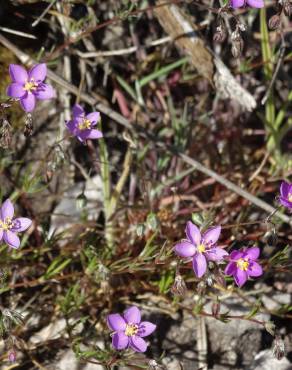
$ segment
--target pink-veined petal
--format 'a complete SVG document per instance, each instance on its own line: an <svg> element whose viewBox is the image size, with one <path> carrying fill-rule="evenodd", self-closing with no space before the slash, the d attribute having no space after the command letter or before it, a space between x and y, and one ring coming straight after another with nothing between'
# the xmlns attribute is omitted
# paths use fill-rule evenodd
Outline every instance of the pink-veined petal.
<svg viewBox="0 0 292 370"><path fill-rule="evenodd" d="M107 324L110 329L114 331L124 331L126 328L126 323L123 317L119 314L109 314L107 318Z"/></svg>
<svg viewBox="0 0 292 370"><path fill-rule="evenodd" d="M19 98L23 97L26 93L26 92L23 87L23 85L17 82L14 82L9 85L6 92L7 95L13 98Z"/></svg>
<svg viewBox="0 0 292 370"><path fill-rule="evenodd" d="M238 268L237 268L234 273L233 275L236 283L239 287L243 286L247 280L247 272L242 270Z"/></svg>
<svg viewBox="0 0 292 370"><path fill-rule="evenodd" d="M138 336L143 337L147 336L151 334L155 331L156 327L156 325L150 322L144 321L140 323L138 332Z"/></svg>
<svg viewBox="0 0 292 370"><path fill-rule="evenodd" d="M191 243L188 241L183 241L181 242L176 244L174 248L175 252L178 256L186 258L186 257L190 257L194 256L197 250L195 246Z"/></svg>
<svg viewBox="0 0 292 370"><path fill-rule="evenodd" d="M260 249L257 247L251 247L253 248L249 248L244 251L244 255L243 258L247 257L252 260L256 260L259 257L260 253Z"/></svg>
<svg viewBox="0 0 292 370"><path fill-rule="evenodd" d="M9 230L5 230L3 233L3 239L9 246L13 248L18 249L20 245L20 240L16 234Z"/></svg>
<svg viewBox="0 0 292 370"><path fill-rule="evenodd" d="M234 262L229 262L226 267L224 273L227 275L232 275L235 273L237 266L236 268L236 263Z"/></svg>
<svg viewBox="0 0 292 370"><path fill-rule="evenodd" d="M141 320L141 315L140 311L137 306L133 306L124 311L124 318L128 324L139 324Z"/></svg>
<svg viewBox="0 0 292 370"><path fill-rule="evenodd" d="M35 107L36 101L36 100L35 96L31 93L27 93L26 96L22 97L20 101L20 103L22 107L25 111L29 113L33 111Z"/></svg>
<svg viewBox="0 0 292 370"><path fill-rule="evenodd" d="M86 119L87 119L93 124L91 125L96 125L100 120L100 113L98 112L91 112L93 113L88 113L90 114L86 115Z"/></svg>
<svg viewBox="0 0 292 370"><path fill-rule="evenodd" d="M34 94L38 99L43 100L55 98L56 94L55 91L52 86L43 83L41 84L40 84Z"/></svg>
<svg viewBox="0 0 292 370"><path fill-rule="evenodd" d="M228 252L223 249L223 248L218 247L214 247L206 251L205 254L207 258L207 260L214 261L219 261L223 260L225 256L228 256Z"/></svg>
<svg viewBox="0 0 292 370"><path fill-rule="evenodd" d="M13 82L18 82L16 83L24 84L27 82L28 78L28 74L24 67L14 64L10 64L9 69L9 73L11 78Z"/></svg>
<svg viewBox="0 0 292 370"><path fill-rule="evenodd" d="M137 336L134 336L130 337L130 346L134 351L139 352L145 352L147 349L147 344L141 337Z"/></svg>
<svg viewBox="0 0 292 370"><path fill-rule="evenodd" d="M205 244L213 245L218 241L221 231L221 226L218 226L211 228L207 230L204 234L202 238Z"/></svg>
<svg viewBox="0 0 292 370"><path fill-rule="evenodd" d="M12 231L17 232L22 232L26 230L31 226L32 222L33 221L28 218L21 217L13 220L13 226Z"/></svg>
<svg viewBox="0 0 292 370"><path fill-rule="evenodd" d="M14 207L10 199L8 199L2 204L1 211L1 218L3 221L7 218L8 218L12 219L14 214Z"/></svg>
<svg viewBox="0 0 292 370"><path fill-rule="evenodd" d="M193 269L195 273L198 278L202 277L205 273L207 268L207 262L205 256L201 253L197 253L193 258Z"/></svg>
<svg viewBox="0 0 292 370"><path fill-rule="evenodd" d="M35 79L33 80L38 81L42 82L46 79L47 73L47 67L45 63L41 63L32 67L28 75L29 75L29 79Z"/></svg>
<svg viewBox="0 0 292 370"><path fill-rule="evenodd" d="M121 331L121 332L114 333L112 339L112 343L113 347L117 350L122 350L127 348L129 344L129 337L125 335L125 333Z"/></svg>
<svg viewBox="0 0 292 370"><path fill-rule="evenodd" d="M195 245L197 246L198 245L201 243L201 235L200 231L197 226L190 221L188 221L186 227L185 231L188 239Z"/></svg>
<svg viewBox="0 0 292 370"><path fill-rule="evenodd" d="M248 275L252 277L258 277L262 275L263 274L263 270L261 266L261 265L254 261L250 263L248 267Z"/></svg>

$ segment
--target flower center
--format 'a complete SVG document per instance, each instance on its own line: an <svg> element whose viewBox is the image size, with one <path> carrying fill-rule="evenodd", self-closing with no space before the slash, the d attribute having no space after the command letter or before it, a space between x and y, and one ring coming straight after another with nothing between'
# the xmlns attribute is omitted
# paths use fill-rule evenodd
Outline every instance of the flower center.
<svg viewBox="0 0 292 370"><path fill-rule="evenodd" d="M134 324L128 324L126 325L125 334L127 336L132 336L136 334L137 334L138 330L138 325Z"/></svg>
<svg viewBox="0 0 292 370"><path fill-rule="evenodd" d="M5 230L5 231L10 230L13 226L13 222L11 218L7 217L4 221L0 220L0 229Z"/></svg>
<svg viewBox="0 0 292 370"><path fill-rule="evenodd" d="M288 201L291 202L292 202L292 193L289 193L288 196Z"/></svg>
<svg viewBox="0 0 292 370"><path fill-rule="evenodd" d="M38 86L38 83L32 79L31 80L26 82L24 86L24 90L31 93L31 92L36 90Z"/></svg>
<svg viewBox="0 0 292 370"><path fill-rule="evenodd" d="M79 130L83 130L90 129L91 127L91 121L85 118L82 122L78 124L78 126Z"/></svg>
<svg viewBox="0 0 292 370"><path fill-rule="evenodd" d="M200 244L198 247L198 250L200 253L204 253L206 249L206 248L204 244Z"/></svg>
<svg viewBox="0 0 292 370"><path fill-rule="evenodd" d="M247 271L249 264L248 260L241 258L237 261L237 266L240 270L245 271Z"/></svg>

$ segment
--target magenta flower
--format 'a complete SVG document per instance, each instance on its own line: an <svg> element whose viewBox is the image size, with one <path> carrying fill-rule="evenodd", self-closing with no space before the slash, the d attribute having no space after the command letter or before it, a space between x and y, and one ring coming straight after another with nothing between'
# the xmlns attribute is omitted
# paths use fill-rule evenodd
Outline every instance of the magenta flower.
<svg viewBox="0 0 292 370"><path fill-rule="evenodd" d="M13 219L14 213L14 209L13 205L8 198L2 205L0 209L0 241L2 240L11 247L17 249L20 245L20 241L16 233L24 231L30 227L32 222L30 219L21 217L19 218Z"/></svg>
<svg viewBox="0 0 292 370"><path fill-rule="evenodd" d="M98 130L93 128L100 120L100 112L93 112L86 115L84 109L80 105L76 104L73 108L72 113L73 111L73 119L66 123L68 130L82 142L84 142L88 139L98 139L102 137L102 132Z"/></svg>
<svg viewBox="0 0 292 370"><path fill-rule="evenodd" d="M123 317L119 314L112 314L108 315L107 319L107 323L109 328L114 331L112 338L112 343L113 347L117 350L122 350L130 347L136 352L145 352L147 349L147 344L142 338L147 336L153 333L157 326L150 322L144 321L141 322L141 312L136 306L132 306L124 312Z"/></svg>
<svg viewBox="0 0 292 370"><path fill-rule="evenodd" d="M239 8L247 5L253 8L263 8L264 6L264 0L230 0L230 3L231 7L235 8Z"/></svg>
<svg viewBox="0 0 292 370"><path fill-rule="evenodd" d="M281 183L280 190L280 196L279 200L282 205L287 208L292 209L292 183L288 183L284 181Z"/></svg>
<svg viewBox="0 0 292 370"><path fill-rule="evenodd" d="M240 287L243 286L249 277L260 277L263 273L262 267L256 261L260 253L260 249L256 247L250 248L243 248L238 251L233 251L230 255L229 259L230 261L225 269L225 274L233 276L237 285Z"/></svg>
<svg viewBox="0 0 292 370"><path fill-rule="evenodd" d="M20 103L25 112L31 112L34 110L37 99L42 100L50 99L55 97L55 91L51 86L44 83L47 73L47 68L45 63L34 65L31 69L27 72L22 66L14 64L10 64L9 71L12 82L7 89L7 95L13 98L20 99Z"/></svg>
<svg viewBox="0 0 292 370"><path fill-rule="evenodd" d="M188 257L193 257L193 269L197 277L201 277L205 274L207 267L207 261L220 261L229 254L222 248L217 246L216 243L219 238L221 231L221 226L217 226L209 229L202 235L196 225L189 221L187 224L185 232L186 232L187 240L184 240L179 243L175 245L175 252L178 256L187 258Z"/></svg>

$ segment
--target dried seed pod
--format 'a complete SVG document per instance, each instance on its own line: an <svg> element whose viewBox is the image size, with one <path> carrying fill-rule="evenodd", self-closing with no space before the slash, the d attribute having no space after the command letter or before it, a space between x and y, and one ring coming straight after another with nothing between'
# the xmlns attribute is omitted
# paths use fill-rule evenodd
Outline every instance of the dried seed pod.
<svg viewBox="0 0 292 370"><path fill-rule="evenodd" d="M281 20L280 15L278 14L273 15L269 20L269 24L268 22L269 27L271 30L275 30L279 28Z"/></svg>
<svg viewBox="0 0 292 370"><path fill-rule="evenodd" d="M238 29L236 29L231 35L232 46L231 50L232 54L235 58L241 57L240 56L242 53L244 45L244 42Z"/></svg>
<svg viewBox="0 0 292 370"><path fill-rule="evenodd" d="M217 43L223 43L225 40L227 36L226 28L224 24L222 22L216 29L216 31L213 37L213 41Z"/></svg>
<svg viewBox="0 0 292 370"><path fill-rule="evenodd" d="M33 121L31 113L27 113L25 117L25 123L24 132L24 136L28 137L32 135L33 131Z"/></svg>
<svg viewBox="0 0 292 370"><path fill-rule="evenodd" d="M283 8L284 14L288 17L290 17L292 13L292 3L291 5L290 0L284 0L283 4Z"/></svg>
<svg viewBox="0 0 292 370"><path fill-rule="evenodd" d="M273 356L279 360L281 360L285 355L285 347L284 342L280 336L278 335L275 336L273 352Z"/></svg>
<svg viewBox="0 0 292 370"><path fill-rule="evenodd" d="M173 286L171 287L171 291L173 295L182 296L184 296L187 290L187 288L184 280L180 274L177 274L175 278L175 280Z"/></svg>
<svg viewBox="0 0 292 370"><path fill-rule="evenodd" d="M165 367L164 366L159 364L154 360L153 359L149 361L148 364L148 370L165 370Z"/></svg>

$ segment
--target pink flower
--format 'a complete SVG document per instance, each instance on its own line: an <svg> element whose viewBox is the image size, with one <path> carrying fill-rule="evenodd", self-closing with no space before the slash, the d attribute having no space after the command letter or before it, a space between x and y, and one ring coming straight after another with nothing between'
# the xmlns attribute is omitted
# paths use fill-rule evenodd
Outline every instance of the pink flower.
<svg viewBox="0 0 292 370"><path fill-rule="evenodd" d="M218 226L208 229L202 236L200 231L195 224L189 221L186 227L186 233L187 239L180 242L175 245L175 252L178 256L186 258L193 257L193 269L197 277L201 277L205 274L207 267L207 261L220 261L224 259L228 254L225 250L217 246L216 244L219 238L221 230L221 226Z"/></svg>
<svg viewBox="0 0 292 370"><path fill-rule="evenodd" d="M230 3L231 7L235 8L239 8L247 5L253 8L263 8L264 6L264 0L230 0Z"/></svg>
<svg viewBox="0 0 292 370"><path fill-rule="evenodd" d="M20 103L25 112L31 112L35 109L36 99L42 100L49 99L55 97L55 92L53 88L49 85L44 83L47 73L47 68L45 63L34 65L28 72L21 66L14 64L10 64L9 71L12 82L7 89L7 95L13 98L20 99Z"/></svg>
<svg viewBox="0 0 292 370"><path fill-rule="evenodd" d="M123 317L119 314L112 314L108 315L107 319L107 323L109 328L114 331L112 338L112 344L114 348L118 350L122 350L130 347L136 352L145 352L147 349L147 344L143 338L153 333L157 326L149 322L145 321L141 321L141 312L136 306L132 306L124 312Z"/></svg>
<svg viewBox="0 0 292 370"><path fill-rule="evenodd" d="M292 209L292 183L289 183L284 181L281 183L280 192L280 196L279 200L281 204L285 207L289 209Z"/></svg>
<svg viewBox="0 0 292 370"><path fill-rule="evenodd" d="M225 274L233 276L236 283L239 287L243 286L249 277L260 277L263 273L262 267L256 261L258 258L260 253L260 249L256 247L251 248L243 248L238 251L233 251L230 255L229 259L230 261L225 269Z"/></svg>

